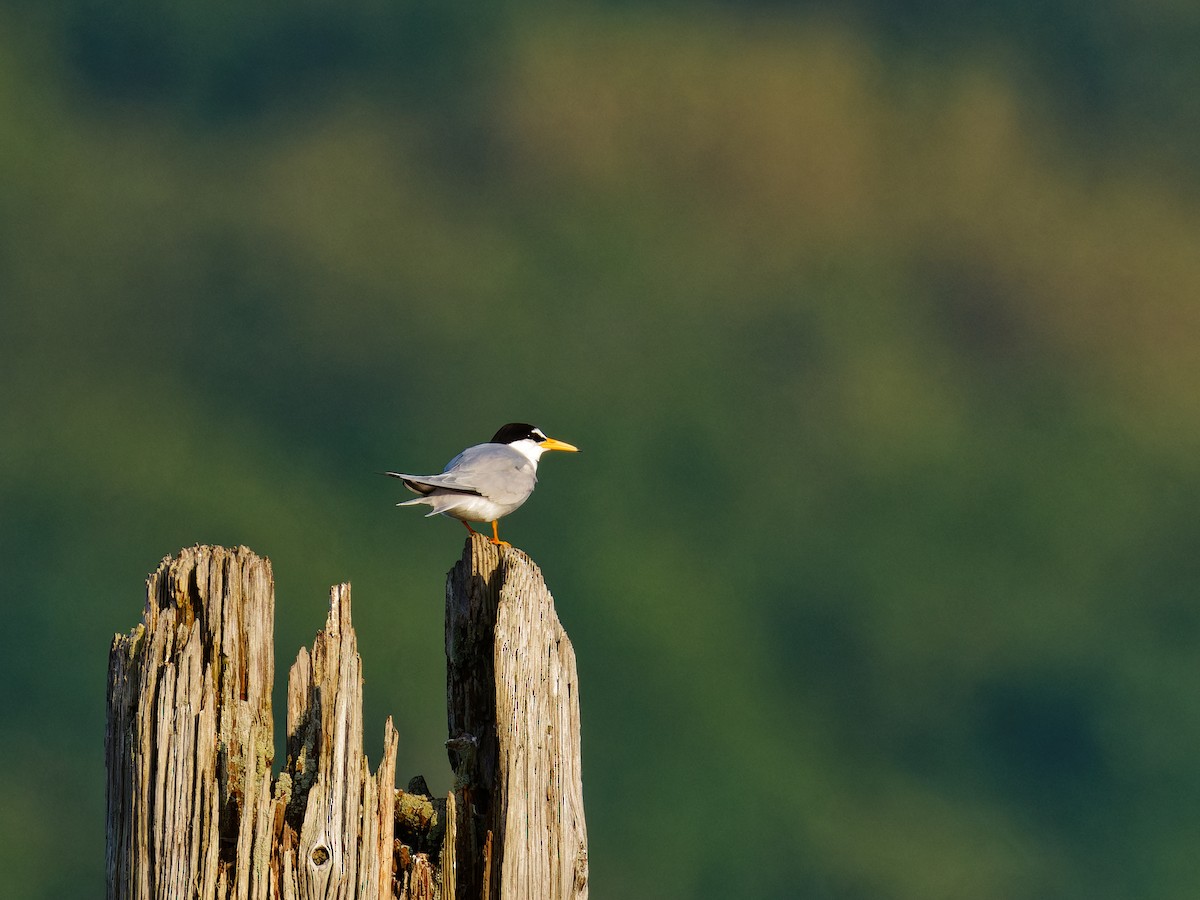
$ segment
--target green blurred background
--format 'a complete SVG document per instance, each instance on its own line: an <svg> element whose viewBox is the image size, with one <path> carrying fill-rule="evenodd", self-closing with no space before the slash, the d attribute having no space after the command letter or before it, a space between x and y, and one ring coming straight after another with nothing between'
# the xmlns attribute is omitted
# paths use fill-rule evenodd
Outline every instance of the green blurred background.
<svg viewBox="0 0 1200 900"><path fill-rule="evenodd" d="M579 657L593 898L1191 898L1200 894L1200 552L1200 356L1200 6L1175 1L664 3L199 2L3 0L0 4L0 554L6 624L0 642L0 869L14 898L102 896L104 691L108 642L140 619L144 576L165 556L193 543L246 544L275 563L279 675L323 623L329 584L352 580L374 762L389 713L402 732L399 773L446 789L442 584L465 538L459 524L392 507L407 496L380 469L432 470L509 420L530 420L587 452L546 458L537 495L501 532L541 564Z"/></svg>

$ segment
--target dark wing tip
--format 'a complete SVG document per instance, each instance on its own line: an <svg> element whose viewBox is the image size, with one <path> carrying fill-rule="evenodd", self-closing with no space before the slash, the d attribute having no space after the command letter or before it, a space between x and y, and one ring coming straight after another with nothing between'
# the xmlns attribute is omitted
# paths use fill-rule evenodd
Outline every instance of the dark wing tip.
<svg viewBox="0 0 1200 900"><path fill-rule="evenodd" d="M434 491L436 487L414 480L412 476L403 473L391 472L380 472L378 474L401 479L405 486L415 493L422 495L428 495Z"/></svg>

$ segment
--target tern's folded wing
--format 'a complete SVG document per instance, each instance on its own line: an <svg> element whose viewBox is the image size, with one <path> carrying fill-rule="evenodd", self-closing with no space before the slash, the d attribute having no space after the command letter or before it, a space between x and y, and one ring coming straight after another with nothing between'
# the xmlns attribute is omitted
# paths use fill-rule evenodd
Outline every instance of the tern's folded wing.
<svg viewBox="0 0 1200 900"><path fill-rule="evenodd" d="M537 482L535 466L527 457L504 444L491 443L474 446L464 451L448 464L438 485L453 490L472 491L499 503L516 503L525 501Z"/></svg>
<svg viewBox="0 0 1200 900"><path fill-rule="evenodd" d="M479 490L464 483L453 475L444 474L440 475L418 476L393 472L388 472L384 474L401 479L408 488L418 494L427 495L438 489L469 494L480 494Z"/></svg>

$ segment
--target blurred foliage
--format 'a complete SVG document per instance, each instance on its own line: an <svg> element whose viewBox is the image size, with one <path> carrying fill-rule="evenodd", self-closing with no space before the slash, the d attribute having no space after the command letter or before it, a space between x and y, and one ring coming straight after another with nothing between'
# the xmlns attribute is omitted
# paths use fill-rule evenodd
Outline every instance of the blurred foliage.
<svg viewBox="0 0 1200 900"><path fill-rule="evenodd" d="M108 635L137 621L141 580L161 557L193 542L247 543L276 565L279 672L322 623L327 585L351 579L367 680L367 726L397 716L402 780L419 771L445 788L441 585L460 548L461 528L393 509L396 488L371 474L393 466L432 469L510 419L532 420L587 452L546 461L536 499L502 527L542 565L580 659L593 887L596 896L717 897L735 883L747 896L864 898L1187 897L1200 887L1196 707L1200 381L1193 343L1200 317L1200 214L1171 147L1189 144L1194 57L1176 53L1196 25L1191 8L1004 4L958 12L901 4L497 6L486 12L423 4L222 5L67 2L50 9L14 0L0 7L0 379L0 548L7 616L0 673L10 704L0 724L0 860L18 897L98 896L103 875L103 688Z"/></svg>
<svg viewBox="0 0 1200 900"><path fill-rule="evenodd" d="M207 3L190 0L165 5L139 0L69 0L37 13L77 83L96 96L160 104L206 121L259 114L282 101L320 97L328 83L349 74L369 77L386 93L417 105L441 104L476 85L498 45L494 40L505 18L503 2L484 8L457 7L420 0L399 3L368 0L346 3L312 0L299 5L275 0L250 6L227 2ZM38 9L38 5L9 0L9 5Z"/></svg>

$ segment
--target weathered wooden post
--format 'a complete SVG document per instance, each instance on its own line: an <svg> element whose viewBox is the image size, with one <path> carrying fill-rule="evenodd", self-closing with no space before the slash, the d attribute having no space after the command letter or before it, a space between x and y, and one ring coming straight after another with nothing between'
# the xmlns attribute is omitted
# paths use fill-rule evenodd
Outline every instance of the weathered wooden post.
<svg viewBox="0 0 1200 900"><path fill-rule="evenodd" d="M106 752L108 768L108 897L112 899L333 897L392 898L395 732L389 720L386 726L384 758L375 777L368 772L362 748L361 665L351 624L349 585L332 589L330 615L312 650L302 649L288 679L288 761L278 778L272 778L273 580L270 563L247 550L196 546L163 563L148 580L145 620L128 635L116 635L111 650Z"/></svg>
<svg viewBox="0 0 1200 900"><path fill-rule="evenodd" d="M278 776L272 776L273 582L270 563L243 548L193 547L162 563L148 579L145 618L129 635L116 635L110 652L107 741L108 898L204 898L333 898L427 900L587 897L587 870L579 769L579 724L574 658L535 565L520 551L499 551L480 537L470 541L462 562L450 574L447 595L447 641L452 761L458 765L454 787L445 801L432 799L418 776L405 792L395 790L396 731L387 720L383 760L372 776L362 749L362 667L351 622L349 585L332 588L329 616L311 651L302 648L288 678L287 761Z"/></svg>
<svg viewBox="0 0 1200 900"><path fill-rule="evenodd" d="M526 554L513 548L500 549L478 534L470 539L459 564L450 573L447 585L446 651L450 758L456 775L451 801L459 895L487 900L517 898L587 898L588 864L581 781L578 682L573 648L562 628L540 571Z"/></svg>

